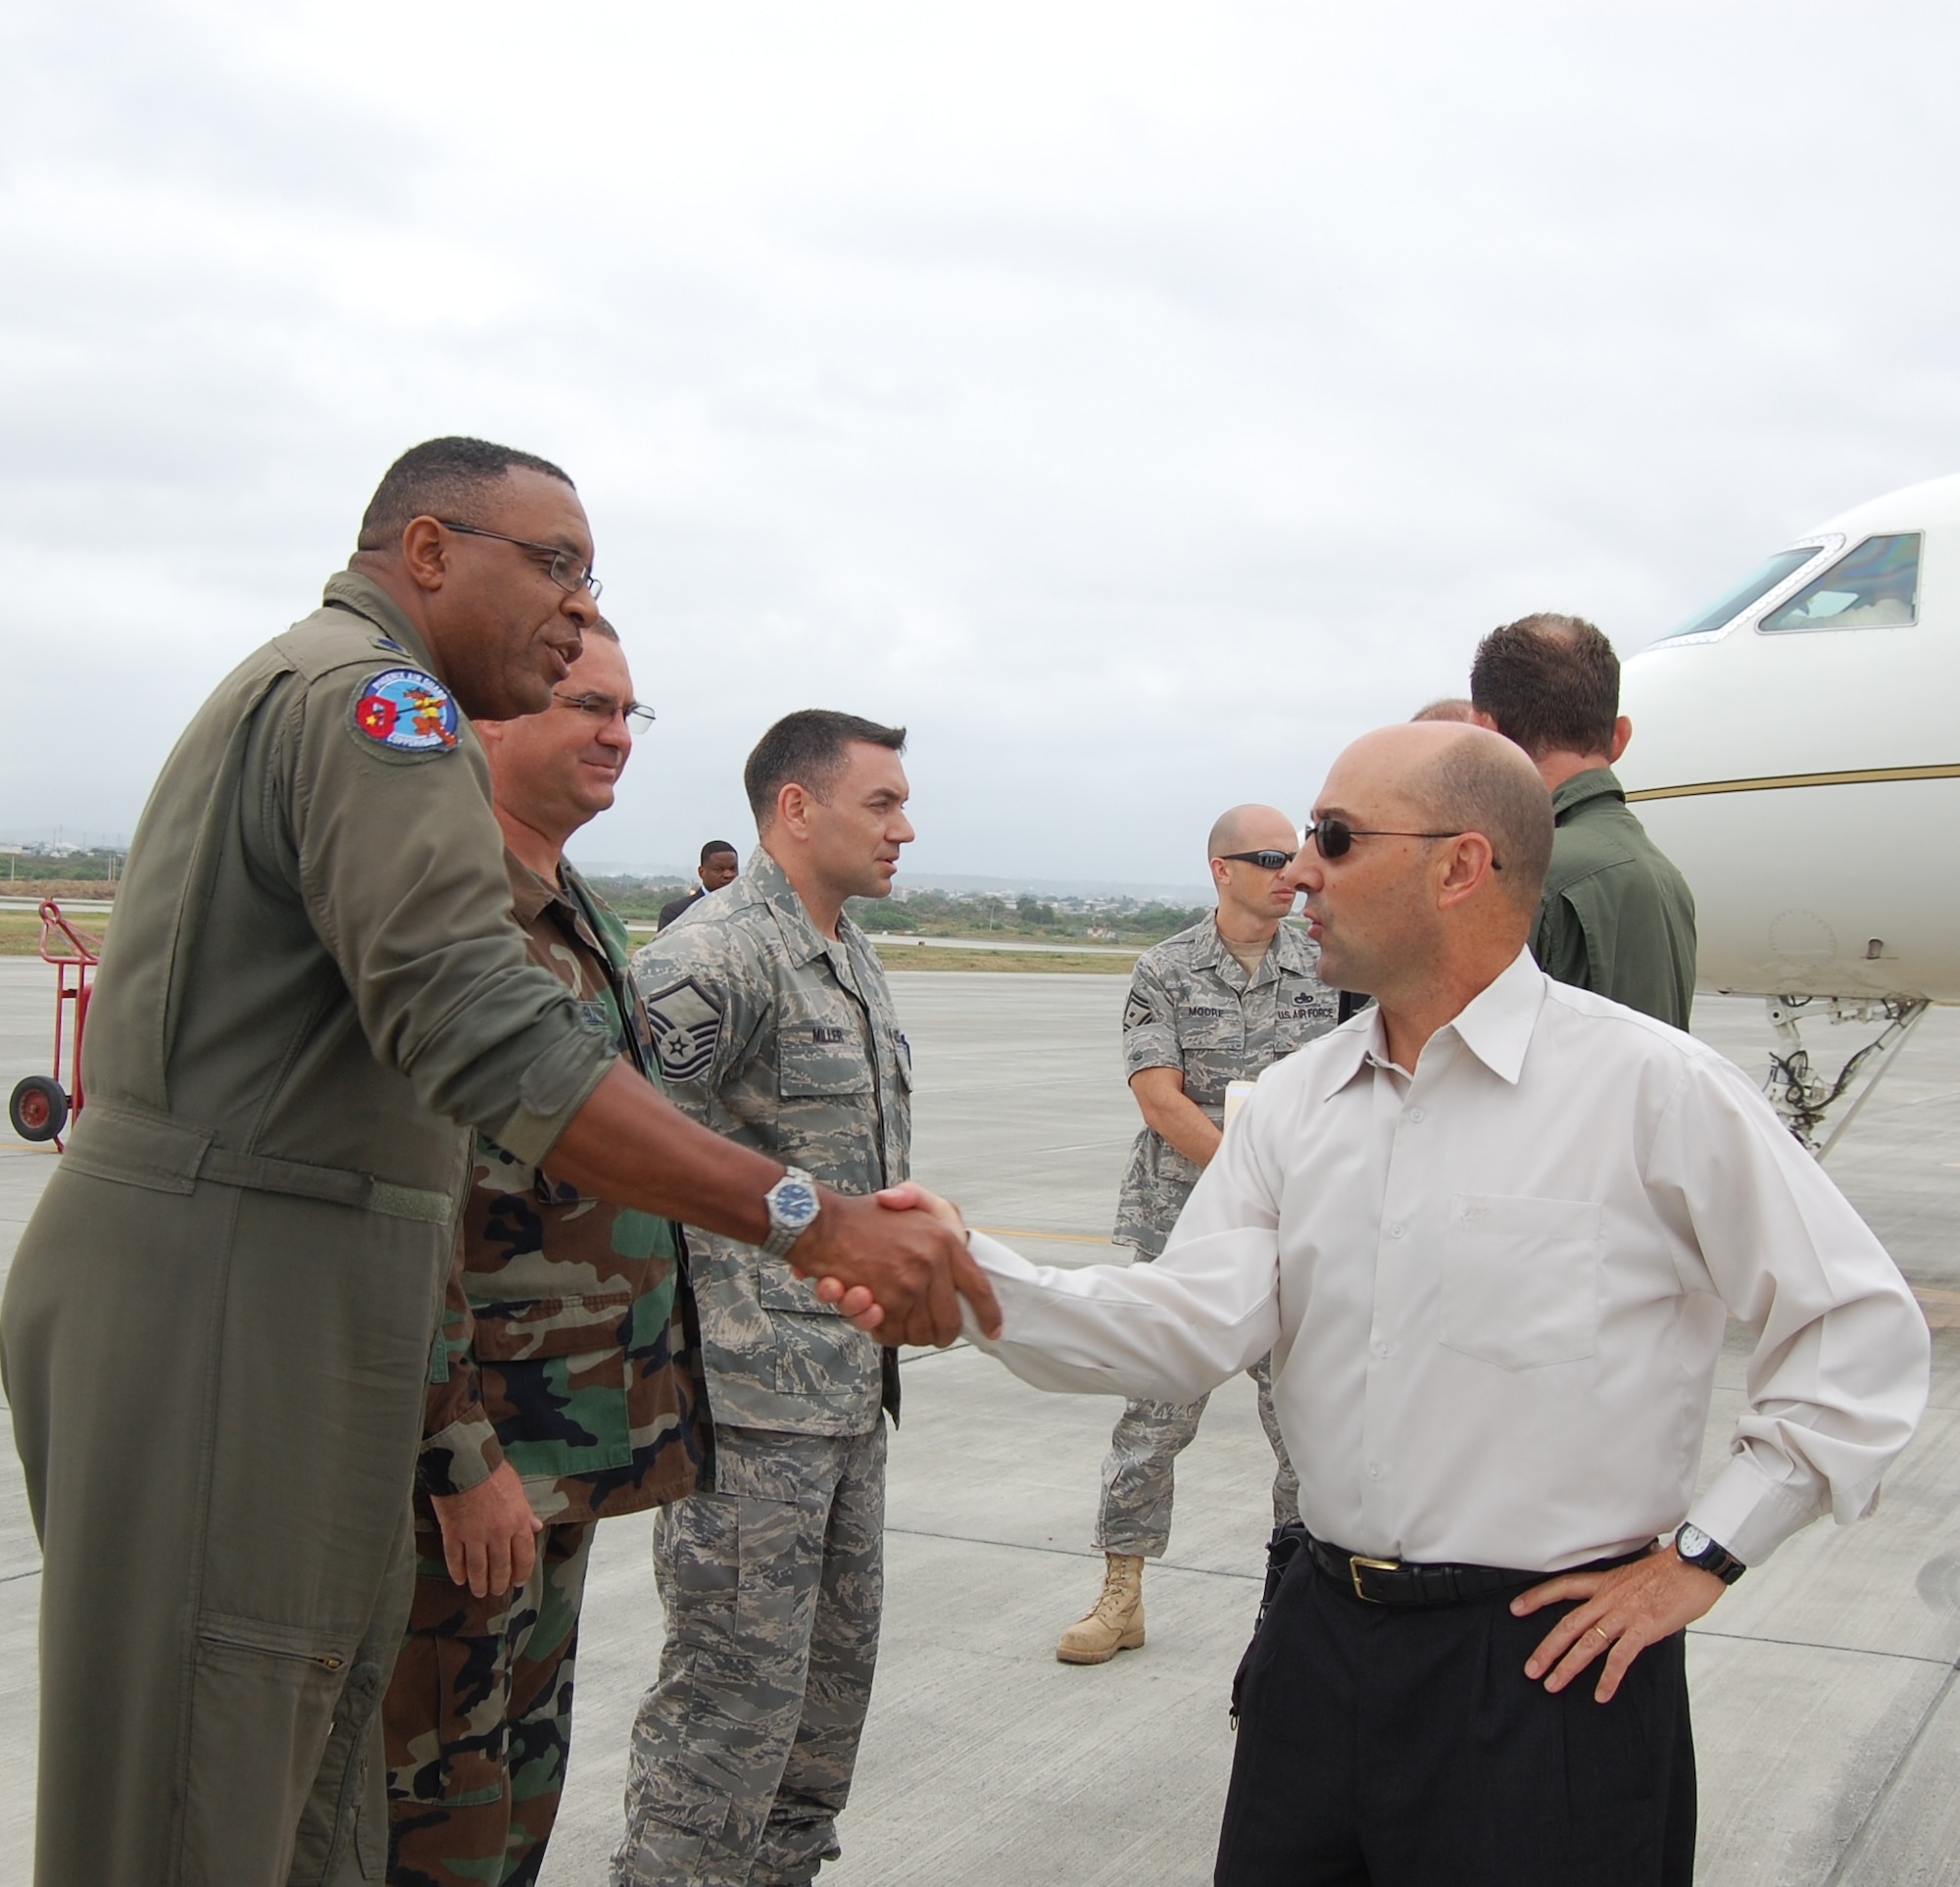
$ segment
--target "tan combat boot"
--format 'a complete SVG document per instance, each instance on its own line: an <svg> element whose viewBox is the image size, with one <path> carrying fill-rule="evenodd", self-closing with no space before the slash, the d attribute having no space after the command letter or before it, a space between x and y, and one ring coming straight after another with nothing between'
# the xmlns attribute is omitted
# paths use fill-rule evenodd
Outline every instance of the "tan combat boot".
<svg viewBox="0 0 1960 1887"><path fill-rule="evenodd" d="M1092 1610L1063 1633L1056 1647L1057 1660L1072 1664L1099 1664L1110 1661L1118 1651L1142 1647L1145 1642L1145 1621L1141 1591L1143 1556L1105 1553L1106 1568L1102 1590Z"/></svg>

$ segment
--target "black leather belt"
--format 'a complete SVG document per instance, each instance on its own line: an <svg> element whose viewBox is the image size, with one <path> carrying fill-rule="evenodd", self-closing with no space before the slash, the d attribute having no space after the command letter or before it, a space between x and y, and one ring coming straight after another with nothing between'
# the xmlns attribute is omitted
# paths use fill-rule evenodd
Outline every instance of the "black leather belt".
<svg viewBox="0 0 1960 1887"><path fill-rule="evenodd" d="M1312 1563L1326 1578L1365 1602L1394 1607L1429 1607L1461 1605L1523 1589L1557 1574L1471 1564L1405 1563L1353 1554L1307 1534L1306 1543ZM1652 1548L1564 1570L1604 1570L1644 1557Z"/></svg>

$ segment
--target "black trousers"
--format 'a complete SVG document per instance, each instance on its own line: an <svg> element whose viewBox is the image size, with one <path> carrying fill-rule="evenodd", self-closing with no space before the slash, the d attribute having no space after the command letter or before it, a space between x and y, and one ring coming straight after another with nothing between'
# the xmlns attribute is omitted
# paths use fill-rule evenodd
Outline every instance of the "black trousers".
<svg viewBox="0 0 1960 1887"><path fill-rule="evenodd" d="M1524 1675L1525 1660L1565 1609L1513 1617L1506 1595L1455 1608L1393 1608L1363 1602L1335 1584L1299 1553L1289 1567L1250 1654L1241 1690L1237 1746L1215 1865L1215 1887L1690 1887L1694 1858L1695 1777L1682 1634L1645 1649L1609 1705L1593 1701L1598 1662L1557 1697Z"/></svg>

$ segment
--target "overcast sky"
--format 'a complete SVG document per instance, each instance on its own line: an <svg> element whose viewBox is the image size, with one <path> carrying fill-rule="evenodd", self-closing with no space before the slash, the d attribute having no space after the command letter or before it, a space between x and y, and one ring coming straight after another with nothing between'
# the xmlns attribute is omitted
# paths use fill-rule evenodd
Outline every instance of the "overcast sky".
<svg viewBox="0 0 1960 1887"><path fill-rule="evenodd" d="M776 714L821 704L908 723L918 870L1200 882L1204 829L1223 805L1258 797L1302 818L1332 755L1352 734L1460 687L1478 635L1537 607L1591 615L1630 653L1818 519L1894 486L1957 470L1955 8L1886 4L1082 5L649 3L15 4L0 23L0 551L6 731L0 742L0 836L128 830L175 731L225 668L315 604L382 468L415 439L463 430L545 453L572 472L593 520L608 607L660 721L575 857L680 864L710 834L748 841L740 762Z"/></svg>

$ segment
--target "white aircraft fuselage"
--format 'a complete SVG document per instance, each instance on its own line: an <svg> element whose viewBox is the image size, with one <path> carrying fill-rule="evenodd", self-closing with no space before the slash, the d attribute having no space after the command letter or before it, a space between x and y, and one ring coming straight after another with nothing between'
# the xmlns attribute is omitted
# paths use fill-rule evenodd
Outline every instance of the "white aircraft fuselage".
<svg viewBox="0 0 1960 1887"><path fill-rule="evenodd" d="M1849 511L1796 540L1710 612L1625 664L1621 698L1635 736L1618 771L1647 831L1687 875L1697 903L1699 987L1771 996L1960 1000L1960 883L1953 833L1960 828L1960 474L1910 487Z"/></svg>

